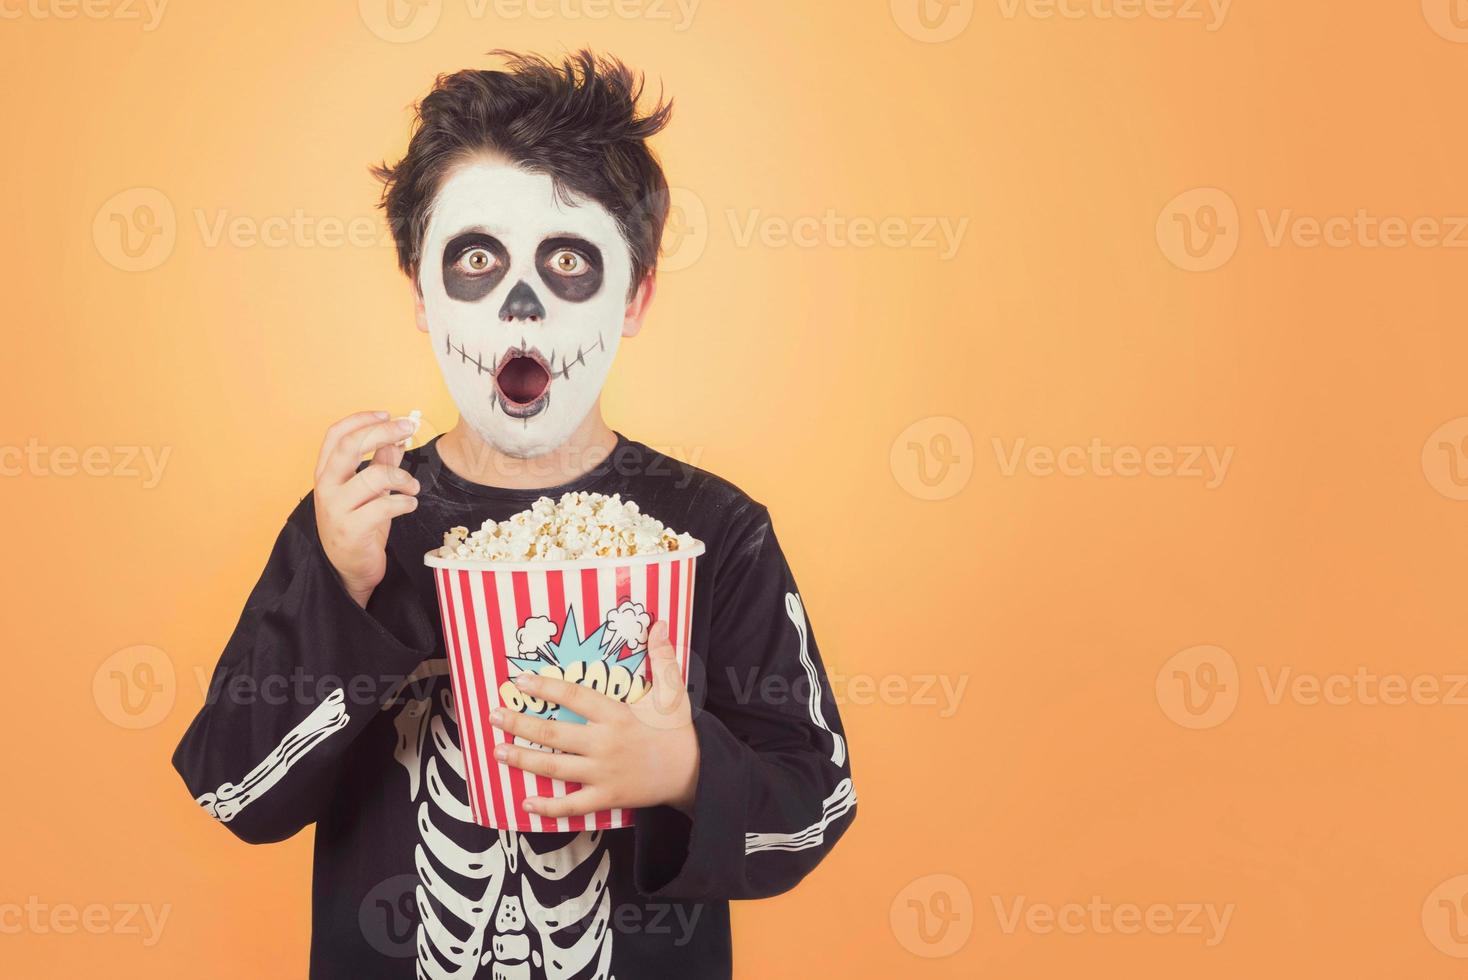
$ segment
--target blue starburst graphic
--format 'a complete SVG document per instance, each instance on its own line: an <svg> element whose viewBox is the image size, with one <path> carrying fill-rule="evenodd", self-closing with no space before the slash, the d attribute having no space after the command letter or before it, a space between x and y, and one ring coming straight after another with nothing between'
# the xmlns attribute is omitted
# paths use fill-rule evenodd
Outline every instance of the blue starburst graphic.
<svg viewBox="0 0 1468 980"><path fill-rule="evenodd" d="M581 637L574 609L570 609L560 634L560 639L550 641L545 648L550 658L506 657L519 671L537 673L548 663L558 666L564 671L578 663L588 667L594 663L605 663L608 669L616 665L627 669L634 677L638 676L647 654L646 648L628 654L625 643L615 641L604 622L587 636ZM585 724L586 719L565 706L547 704L539 711L532 711L527 708L526 713L549 719Z"/></svg>

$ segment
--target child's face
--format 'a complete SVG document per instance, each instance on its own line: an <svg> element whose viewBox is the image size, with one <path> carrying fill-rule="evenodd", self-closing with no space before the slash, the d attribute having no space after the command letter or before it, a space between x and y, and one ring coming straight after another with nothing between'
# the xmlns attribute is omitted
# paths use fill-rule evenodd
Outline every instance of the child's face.
<svg viewBox="0 0 1468 980"><path fill-rule="evenodd" d="M421 300L420 324L429 332L445 381L465 421L497 450L518 457L536 457L561 446L596 404L619 344L627 314L631 267L629 251L613 217L601 205L581 199L569 204L557 200L551 178L496 161L475 160L452 170L441 185L427 225L419 273Z"/></svg>

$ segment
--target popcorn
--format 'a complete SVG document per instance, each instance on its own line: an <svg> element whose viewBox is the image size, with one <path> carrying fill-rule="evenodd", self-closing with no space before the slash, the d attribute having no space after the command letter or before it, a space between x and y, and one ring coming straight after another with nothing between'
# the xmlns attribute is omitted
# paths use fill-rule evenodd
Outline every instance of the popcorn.
<svg viewBox="0 0 1468 980"><path fill-rule="evenodd" d="M413 442L421 428L422 422L422 414L421 410L413 409L408 416L392 420L395 421L408 421L413 423L413 431L402 439L395 444L405 449L412 448Z"/></svg>
<svg viewBox="0 0 1468 980"><path fill-rule="evenodd" d="M574 492L563 494L558 502L543 495L528 509L500 522L489 520L473 533L461 525L445 532L442 547L429 553L441 558L475 559L497 561L575 560L606 557L623 557L692 549L696 542L690 535L673 531L655 518L642 513L635 501L623 501L618 493L609 497L600 493Z"/></svg>

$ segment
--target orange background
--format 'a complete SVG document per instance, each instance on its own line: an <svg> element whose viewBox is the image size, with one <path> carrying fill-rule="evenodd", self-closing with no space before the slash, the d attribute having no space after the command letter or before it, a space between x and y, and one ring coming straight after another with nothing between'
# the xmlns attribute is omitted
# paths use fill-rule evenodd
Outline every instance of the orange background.
<svg viewBox="0 0 1468 980"><path fill-rule="evenodd" d="M438 72L490 64L488 48L608 50L663 81L678 109L657 147L682 198L649 328L624 348L605 397L614 427L731 478L771 507L833 675L887 681L892 703L843 701L861 807L853 831L795 893L734 910L740 976L1458 976L1468 940L1457 919L1468 858L1463 836L1461 634L1464 523L1463 246L1318 246L1270 239L1280 216L1437 218L1468 215L1461 102L1468 50L1448 3L1235 2L1216 31L1205 20L1107 16L1113 0L1069 0L1070 18L1012 0L930 7L957 36L932 43L905 0L839 4L703 1L683 29L671 4L642 17L544 18L425 0L432 28L416 42L384 39L379 3L172 3L153 30L121 17L57 19L53 0L28 0L0 18L7 303L3 446L44 446L40 465L5 456L3 609L12 675L3 718L0 903L168 907L160 940L0 927L0 971L9 976L299 976L306 968L311 833L265 849L240 845L191 802L168 762L284 515L307 489L321 430L349 410L422 408L440 430L454 417L386 240L334 245L324 221L377 220L367 164L402 153L411 106ZM1017 439L1029 446L1232 449L1221 483L1183 474L1124 477L1005 466ZM1092 902L1233 907L1222 939L1161 928L1128 935L1087 918L1076 934L1006 923L1016 902L1056 909ZM1354 675L1435 677L1442 695L1380 705L1353 683L1337 705L1275 690L1280 677ZM57 475L57 447L167 447L163 477ZM888 243L862 246L824 227L804 246L743 230L830 212L847 221L895 218ZM129 188L154 188L175 214L129 272L119 229L149 226ZM303 227L274 246L212 236L220 217L267 230L299 213ZM956 255L922 244L930 217L966 224ZM955 712L918 695L931 677L967 685Z"/></svg>

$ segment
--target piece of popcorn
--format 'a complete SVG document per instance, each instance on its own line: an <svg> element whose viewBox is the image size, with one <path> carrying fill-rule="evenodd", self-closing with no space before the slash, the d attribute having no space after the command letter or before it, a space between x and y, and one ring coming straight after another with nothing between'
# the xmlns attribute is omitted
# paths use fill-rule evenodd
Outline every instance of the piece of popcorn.
<svg viewBox="0 0 1468 980"><path fill-rule="evenodd" d="M395 445L405 449L411 449L422 425L422 410L414 409L406 416L391 420L397 422L409 421L414 425L411 432L398 441Z"/></svg>

